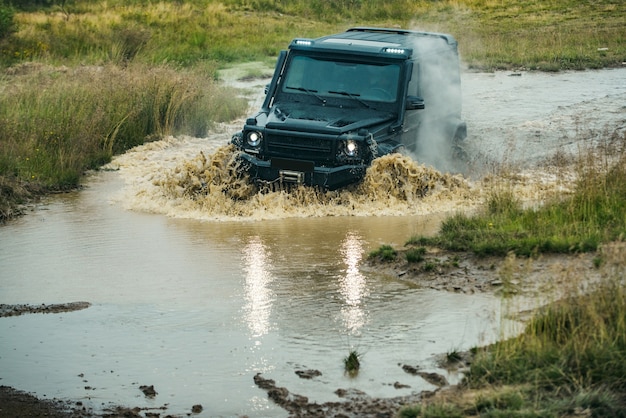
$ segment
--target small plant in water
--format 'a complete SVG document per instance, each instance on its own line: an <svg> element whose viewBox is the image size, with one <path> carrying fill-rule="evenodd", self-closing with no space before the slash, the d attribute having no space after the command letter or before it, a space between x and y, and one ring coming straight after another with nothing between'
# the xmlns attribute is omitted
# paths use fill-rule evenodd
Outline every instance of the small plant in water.
<svg viewBox="0 0 626 418"><path fill-rule="evenodd" d="M354 375L358 373L360 366L360 362L361 354L354 350L351 350L348 356L344 358L344 367L345 371L351 375Z"/></svg>
<svg viewBox="0 0 626 418"><path fill-rule="evenodd" d="M446 358L449 364L450 363L455 363L459 362L463 359L462 355L459 351L455 350L452 351L447 353L446 354Z"/></svg>

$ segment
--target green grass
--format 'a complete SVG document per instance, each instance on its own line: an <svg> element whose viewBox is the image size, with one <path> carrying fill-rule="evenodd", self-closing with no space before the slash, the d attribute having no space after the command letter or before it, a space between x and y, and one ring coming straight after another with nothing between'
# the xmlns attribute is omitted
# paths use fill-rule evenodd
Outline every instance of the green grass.
<svg viewBox="0 0 626 418"><path fill-rule="evenodd" d="M426 248L424 247L418 247L416 248L412 248L408 249L405 253L405 255L407 262L412 263L418 263L424 261L424 257L426 253Z"/></svg>
<svg viewBox="0 0 626 418"><path fill-rule="evenodd" d="M35 67L34 71L24 67L26 74L0 78L0 87L4 93L0 98L0 123L4 128L0 134L0 173L13 175L24 180L39 182L50 188L75 187L84 169L95 168L108 161L112 156L144 142L148 138L180 133L201 136L207 133L211 122L229 120L242 113L247 105L244 100L225 100L234 93L218 86L199 72L175 70L166 66L152 67L134 65L123 68L114 66L67 69Z"/></svg>
<svg viewBox="0 0 626 418"><path fill-rule="evenodd" d="M392 246L385 244L386 245L381 245L378 249L373 251L369 253L368 257L371 259L376 258L386 262L396 260L398 252Z"/></svg>
<svg viewBox="0 0 626 418"><path fill-rule="evenodd" d="M569 297L552 304L536 314L528 323L523 333L516 337L474 350L475 355L460 385L460 391L425 399L421 404L403 408L398 417L443 417L448 416L492 418L497 417L570 417L577 416L626 418L626 293L624 283L626 260L624 243L606 247L606 257L612 266L607 272L607 279L590 292L581 292L582 286L573 286Z"/></svg>
<svg viewBox="0 0 626 418"><path fill-rule="evenodd" d="M470 67L483 69L518 68L550 70L592 68L621 65L626 59L626 12L618 0L601 0L590 2L567 0L544 2L537 1L449 0L435 2L403 0L345 0L341 1L267 0L249 1L227 0L219 2L211 0L145 2L99 1L76 0L49 7L16 12L15 19L18 29L8 41L0 42L0 61L6 63L35 59L43 59L66 63L99 63L132 59L151 64L167 62L188 66L207 60L221 63L272 59L295 36L317 36L357 25L395 26L452 33L458 40L462 58Z"/></svg>
<svg viewBox="0 0 626 418"><path fill-rule="evenodd" d="M345 372L354 377L359 372L361 365L360 361L362 356L361 354L354 350L351 350L348 355L348 356L344 358L344 368Z"/></svg>
<svg viewBox="0 0 626 418"><path fill-rule="evenodd" d="M557 416L564 416L577 408L589 410L593 416L625 417L626 413L626 297L624 289L623 269L612 277L591 294L578 294L553 304L530 321L524 333L516 338L500 342L479 351L464 379L466 387L471 388L528 386L521 396L526 407L539 412L550 412ZM493 401L476 403L477 410L496 409L509 409L508 405L502 406Z"/></svg>
<svg viewBox="0 0 626 418"><path fill-rule="evenodd" d="M476 215L457 214L443 221L438 235L432 237L416 236L410 238L406 244L436 246L454 251L471 251L479 255L496 255L503 256L511 252L521 256L531 256L541 253L575 253L596 251L600 244L618 239L626 234L626 218L624 210L626 206L626 155L618 155L618 159L606 171L597 168L596 161L582 162L577 170L578 180L572 195L534 209L522 209L520 204L509 191L495 190L491 192L484 212ZM622 144L626 143L626 137L614 138Z"/></svg>

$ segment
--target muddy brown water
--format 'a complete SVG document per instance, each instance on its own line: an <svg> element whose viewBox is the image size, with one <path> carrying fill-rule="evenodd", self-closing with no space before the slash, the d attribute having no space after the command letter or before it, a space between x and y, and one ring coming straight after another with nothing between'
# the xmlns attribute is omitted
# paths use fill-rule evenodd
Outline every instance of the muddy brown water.
<svg viewBox="0 0 626 418"><path fill-rule="evenodd" d="M200 150L210 157L224 146L237 123L219 126L206 138L173 138L144 146L117 158L107 170L90 175L83 191L52 197L21 218L0 228L0 304L45 304L84 301L92 304L85 310L54 314L37 314L0 318L0 383L44 397L77 400L98 412L110 404L155 408L153 412L186 415L196 403L203 406L202 416L286 416L252 380L257 373L315 402L337 401L336 390L354 388L376 397L394 397L434 389L430 383L401 369L404 364L443 374L454 384L461 375L438 368L435 359L440 354L491 342L518 329L518 324L502 319L502 300L488 292L470 295L429 290L400 279L361 270L368 253L384 243L400 246L413 234L432 234L446 214L476 207L480 202L480 185L454 186L436 179L438 192L429 197L387 198L384 190L374 191L368 200L348 195L329 202L306 194L294 200L280 193L250 200L241 208L228 207L228 201L183 193L180 185L200 179L197 160ZM494 164L509 162L536 174L542 160L557 151L575 153L602 137L607 130L626 129L626 69L552 74L468 73L463 76L465 117L469 126L468 152L475 165L488 172ZM343 374L343 360L352 349L362 354L362 369L355 378ZM320 370L321 376L302 380L295 371ZM147 398L138 387L153 384L157 396ZM264 85L261 80L247 85L256 92Z"/></svg>

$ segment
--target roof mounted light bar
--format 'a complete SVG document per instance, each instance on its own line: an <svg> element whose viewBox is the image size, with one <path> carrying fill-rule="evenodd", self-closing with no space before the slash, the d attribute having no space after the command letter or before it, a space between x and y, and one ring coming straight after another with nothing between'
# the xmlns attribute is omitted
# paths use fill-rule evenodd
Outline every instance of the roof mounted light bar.
<svg viewBox="0 0 626 418"><path fill-rule="evenodd" d="M385 47L384 49L383 47L383 52L393 54L403 55L407 53L407 50L403 48Z"/></svg>
<svg viewBox="0 0 626 418"><path fill-rule="evenodd" d="M292 45L305 46L311 46L313 43L314 42L310 39L303 39L299 38L301 39L296 39L292 41Z"/></svg>

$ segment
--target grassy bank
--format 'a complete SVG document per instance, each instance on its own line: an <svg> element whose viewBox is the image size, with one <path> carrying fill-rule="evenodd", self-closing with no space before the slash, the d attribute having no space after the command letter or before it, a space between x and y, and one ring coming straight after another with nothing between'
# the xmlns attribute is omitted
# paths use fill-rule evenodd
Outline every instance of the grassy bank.
<svg viewBox="0 0 626 418"><path fill-rule="evenodd" d="M603 281L591 289L582 275L571 275L567 297L544 308L528 321L524 331L519 336L488 346L475 349L473 359L458 389L440 393L418 405L406 408L398 415L403 418L500 417L608 417L615 418L626 417L626 295L624 279L626 275L626 247L623 242L606 244L601 250Z"/></svg>
<svg viewBox="0 0 626 418"><path fill-rule="evenodd" d="M626 136L615 133L611 140L611 150L589 151L575 168L577 179L573 195L532 210L525 210L509 187L497 187L491 190L485 212L474 216L463 214L455 215L444 221L438 234L433 237L414 237L409 240L409 245L430 245L457 251L471 251L479 255L496 255L503 256L511 252L523 256L531 256L541 253L573 253L596 251L601 244L623 238L626 234L626 218L623 213L626 206L626 155L624 151Z"/></svg>
<svg viewBox="0 0 626 418"><path fill-rule="evenodd" d="M483 212L475 215L457 215L443 222L440 232L434 237L413 237L407 242L408 250L399 251L389 246L381 247L370 255L379 259L404 257L415 264L423 261L415 255L430 245L454 251L471 251L481 255L503 255L510 252L532 257L548 253L565 253L594 252L595 256L592 268L600 270L602 281L588 283L584 271L555 271L554 283L565 283L565 289L558 289L567 296L539 311L529 320L523 333L517 337L475 350L475 356L458 391L450 391L402 411L400 417L626 417L626 246L623 242L626 226L625 210L626 204L626 136L614 137L609 149L585 152L575 166L577 181L572 194L533 209L523 209L511 192L502 187L494 188Z"/></svg>
<svg viewBox="0 0 626 418"><path fill-rule="evenodd" d="M122 67L114 65L72 67L55 67L34 63L29 63L12 67L0 80L0 214L0 218L14 215L15 205L43 191L54 191L76 188L85 170L96 168L109 161L112 156L151 139L179 133L201 136L206 134L211 122L232 120L246 109L247 101L236 98L232 90L220 86L213 81L213 69L182 70L164 66L147 66L143 64L132 64Z"/></svg>
<svg viewBox="0 0 626 418"><path fill-rule="evenodd" d="M167 62L187 66L207 60L221 63L272 59L292 38L298 36L315 36L344 29L352 25L379 25L449 32L458 39L462 57L470 67L483 69L506 68L535 68L548 70L594 68L619 65L626 60L626 13L619 0L603 0L583 2L573 0L543 1L446 0L437 2L402 0L345 0L339 1L269 0L259 1L221 0L162 1L158 2L110 0L106 1L50 1L51 7L15 12L17 27L10 40L0 43L0 59L4 63L35 59L44 59L63 64L118 62L134 59L151 64Z"/></svg>

